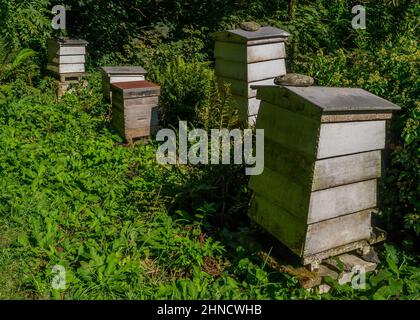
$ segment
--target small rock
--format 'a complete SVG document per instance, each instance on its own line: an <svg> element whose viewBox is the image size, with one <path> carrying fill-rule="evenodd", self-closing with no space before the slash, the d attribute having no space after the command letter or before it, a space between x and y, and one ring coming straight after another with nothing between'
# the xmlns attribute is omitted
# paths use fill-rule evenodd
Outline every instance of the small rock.
<svg viewBox="0 0 420 320"><path fill-rule="evenodd" d="M334 258L329 258L323 262L328 266L334 268L339 271L341 269L345 269L341 271L348 272L351 273L354 267L363 268L367 272L371 272L375 270L377 265L376 263L369 262L364 260L357 256L352 254L344 254ZM339 261L335 260L338 259Z"/></svg>
<svg viewBox="0 0 420 320"><path fill-rule="evenodd" d="M256 22L250 21L252 22L243 22L240 24L240 28L246 31L250 31L253 32L258 31L261 27L261 25Z"/></svg>
<svg viewBox="0 0 420 320"><path fill-rule="evenodd" d="M292 86L299 86L303 87L312 86L314 83L314 79L311 77L306 75L293 73L290 73L285 75L279 76L274 79L274 83L277 85Z"/></svg>
<svg viewBox="0 0 420 320"><path fill-rule="evenodd" d="M362 256L363 260L365 260L365 261L377 264L381 263L380 262L378 255L374 249L375 248L371 247L369 253L367 254Z"/></svg>

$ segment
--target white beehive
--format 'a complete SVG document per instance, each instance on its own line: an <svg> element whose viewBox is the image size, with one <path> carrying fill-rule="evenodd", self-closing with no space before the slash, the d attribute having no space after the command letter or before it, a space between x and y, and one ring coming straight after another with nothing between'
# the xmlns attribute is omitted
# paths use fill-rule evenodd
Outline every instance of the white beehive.
<svg viewBox="0 0 420 320"><path fill-rule="evenodd" d="M377 203L377 180L381 175L381 150L385 148L386 134L386 120L391 119L393 111L401 109L394 104L361 89L351 88L260 86L257 96L262 101L256 125L256 129L264 129L265 141L264 159L265 163L264 171L260 176L251 176L250 187L254 193L249 215L299 256L304 264L316 264L321 260L337 254L362 248L368 248L372 233L371 213L376 211Z"/></svg>
<svg viewBox="0 0 420 320"><path fill-rule="evenodd" d="M50 39L48 42L48 64L47 69L49 70L59 78L61 82L72 80L80 80L85 73L85 60L87 41L78 39L59 38L57 39Z"/></svg>
<svg viewBox="0 0 420 320"><path fill-rule="evenodd" d="M220 83L228 83L231 87L231 92L238 108L241 118L248 121L254 125L260 102L256 97L256 91L250 87L253 85L267 85L274 84L274 78L278 76L286 74L286 67L285 60L286 56L285 43L289 34L281 29L270 27L262 27L256 31L247 31L240 29L230 30L214 33L213 37L215 41L215 50L214 54L216 60L215 71Z"/></svg>
<svg viewBox="0 0 420 320"><path fill-rule="evenodd" d="M120 66L122 67L117 66L117 67L101 67L102 77L102 86L104 97L107 101L112 101L112 93L110 89L110 85L114 83L128 82L145 80L145 76L147 72L143 67L139 66Z"/></svg>

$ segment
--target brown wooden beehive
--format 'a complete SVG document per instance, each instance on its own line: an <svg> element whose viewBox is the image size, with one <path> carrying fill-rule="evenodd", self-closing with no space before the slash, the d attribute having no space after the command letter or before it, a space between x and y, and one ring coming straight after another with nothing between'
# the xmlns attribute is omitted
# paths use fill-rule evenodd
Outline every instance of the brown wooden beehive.
<svg viewBox="0 0 420 320"><path fill-rule="evenodd" d="M264 129L265 143L264 159L265 163L264 171L260 176L251 176L250 187L254 193L249 215L288 247L302 259L303 264L317 264L323 259L345 252L368 247L372 236L371 213L376 211L377 203L377 180L381 175L381 150L385 149L386 131L386 121L392 118L392 112L401 109L394 104L361 89L351 88L260 86L256 97L262 101L256 125L257 129Z"/></svg>
<svg viewBox="0 0 420 320"><path fill-rule="evenodd" d="M133 139L138 138L147 137L153 134L158 129L158 118L160 86L148 81L135 81L131 82L125 82L115 83L111 85L112 95L112 125L119 133L125 137L128 142L132 143Z"/></svg>

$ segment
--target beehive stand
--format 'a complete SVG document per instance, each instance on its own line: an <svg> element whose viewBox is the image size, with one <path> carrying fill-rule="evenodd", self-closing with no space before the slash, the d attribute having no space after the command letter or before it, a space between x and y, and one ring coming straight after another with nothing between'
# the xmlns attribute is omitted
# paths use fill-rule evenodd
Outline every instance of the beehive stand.
<svg viewBox="0 0 420 320"><path fill-rule="evenodd" d="M314 270L323 259L361 248L366 253L376 238L372 235L371 214L376 211L377 201L377 180L381 175L381 150L385 148L386 130L386 120L392 119L392 111L401 110L396 105L361 89L352 88L304 87L259 86L257 98L262 100L256 127L265 130L265 170L260 176L251 176L250 187L254 192L249 213L250 217L256 221L299 256L304 265L311 265Z"/></svg>
<svg viewBox="0 0 420 320"><path fill-rule="evenodd" d="M274 78L278 76L286 74L286 67L285 60L286 56L285 43L289 34L281 29L270 27L262 27L257 31L247 31L240 29L230 30L214 33L213 37L215 41L215 50L214 55L216 60L215 71L220 84L230 84L232 97L239 111L240 116L242 120L247 120L251 125L255 124L256 117L258 113L260 102L256 97L256 90L251 88L252 85L265 85L274 84Z"/></svg>
<svg viewBox="0 0 420 320"><path fill-rule="evenodd" d="M135 81L131 82L124 82L114 83L111 85L112 97L112 125L120 134L124 136L131 145L134 139L147 137L154 133L158 128L158 106L159 102L160 86L148 81Z"/></svg>
<svg viewBox="0 0 420 320"><path fill-rule="evenodd" d="M101 67L102 77L102 86L104 98L109 101L112 101L112 93L110 89L110 85L114 83L126 82L141 81L145 80L145 76L147 72L143 67L139 66L125 66L121 67Z"/></svg>
<svg viewBox="0 0 420 320"><path fill-rule="evenodd" d="M47 69L51 71L56 76L59 78L60 82L73 82L80 81L85 74L85 60L87 41L79 39L57 38L59 39L50 39L48 42L48 64Z"/></svg>

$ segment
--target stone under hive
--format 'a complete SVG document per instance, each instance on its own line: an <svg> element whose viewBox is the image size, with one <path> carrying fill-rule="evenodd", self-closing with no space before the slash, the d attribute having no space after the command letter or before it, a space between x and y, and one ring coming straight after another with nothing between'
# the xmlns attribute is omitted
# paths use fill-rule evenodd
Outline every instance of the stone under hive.
<svg viewBox="0 0 420 320"><path fill-rule="evenodd" d="M148 81L135 81L131 82L124 82L114 83L111 85L112 97L112 125L120 134L124 136L129 143L132 143L135 138L147 137L153 134L158 128L158 110L160 90L160 86Z"/></svg>
<svg viewBox="0 0 420 320"><path fill-rule="evenodd" d="M101 67L102 77L102 86L104 98L109 101L112 101L111 91L110 88L111 84L115 83L124 82L141 81L145 80L145 76L147 72L143 67L139 66L124 66L120 67Z"/></svg>
<svg viewBox="0 0 420 320"><path fill-rule="evenodd" d="M218 79L220 83L226 83L230 84L234 102L239 109L240 119L247 120L252 126L255 122L260 103L256 96L256 90L251 88L252 85L265 85L274 84L274 78L278 76L286 74L286 66L285 61L286 55L285 42L290 34L280 29L272 27L262 27L256 31L247 31L240 29L230 30L214 33L213 37L215 41L215 50L214 55L216 60L215 71Z"/></svg>
<svg viewBox="0 0 420 320"><path fill-rule="evenodd" d="M47 69L59 78L61 82L67 82L75 80L79 82L85 74L85 60L87 41L79 39L57 38L59 39L50 39L48 42L48 64Z"/></svg>
<svg viewBox="0 0 420 320"><path fill-rule="evenodd" d="M272 86L259 86L257 96L262 101L256 125L256 129L265 129L264 173L250 178L250 187L254 192L249 211L249 216L268 231L300 257L303 265L311 265L314 269L325 258L358 249L367 253L375 238L372 233L371 214L376 211L377 201L377 180L381 175L381 151L385 148L386 134L386 121L392 118L392 111L401 110L398 106L361 89L351 88Z"/></svg>

